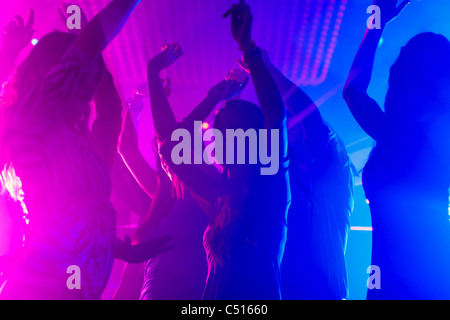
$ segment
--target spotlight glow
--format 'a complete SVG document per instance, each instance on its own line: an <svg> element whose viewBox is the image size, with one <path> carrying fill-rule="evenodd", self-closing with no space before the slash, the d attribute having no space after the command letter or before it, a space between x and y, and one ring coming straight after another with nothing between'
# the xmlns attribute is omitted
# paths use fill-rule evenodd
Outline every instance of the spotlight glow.
<svg viewBox="0 0 450 320"><path fill-rule="evenodd" d="M373 231L373 228L371 227L354 226L353 226L350 229L350 230L355 231L371 231L369 232Z"/></svg>

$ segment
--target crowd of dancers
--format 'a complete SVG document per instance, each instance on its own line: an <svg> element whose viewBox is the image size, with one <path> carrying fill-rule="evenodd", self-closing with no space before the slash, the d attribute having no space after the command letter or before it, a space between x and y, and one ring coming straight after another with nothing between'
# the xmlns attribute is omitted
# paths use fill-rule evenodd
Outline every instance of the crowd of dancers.
<svg viewBox="0 0 450 320"><path fill-rule="evenodd" d="M3 209L12 220L10 253L0 258L0 299L100 299L108 283L115 259L126 262L114 299L157 299L164 256L180 244L162 232L165 221L177 211L201 211L207 220L203 241L207 269L204 279L195 279L202 288L202 300L348 299L348 278L345 257L350 216L353 209L353 188L355 171L343 143L323 119L313 100L271 63L268 53L253 42L251 8L241 0L223 15L231 18L231 33L242 51L241 72L235 72L209 90L204 100L181 122L177 122L168 99L171 91L170 79L161 80L161 71L173 65L184 53L177 43L167 44L147 65L148 87L139 87L124 108L111 74L102 58L102 52L120 31L140 0L113 0L89 22L84 18L82 30L49 33L40 40L20 65L13 66L19 54L29 43L33 33L34 11L26 23L20 16L6 27L0 57L0 79L3 83L0 110L0 160ZM450 43L444 36L432 33L420 33L406 44L391 69L384 110L367 94L376 53L385 25L400 14L409 1L375 0L382 13L381 28L368 28L350 70L343 96L357 123L377 142L363 171L363 184L371 210L373 230L372 263L382 271L382 288L369 290L368 299L450 299L450 228L448 212L450 175ZM205 120L221 102L224 106L215 114L213 128L225 134L228 129L277 130L279 169L275 175L260 175L262 164L199 164L175 163L171 154L176 144L171 137L175 130L183 129L194 134L194 122ZM156 155L156 169L147 163L140 151L137 131L140 112L149 96L156 139L145 143ZM114 205L113 195L139 216L139 224L132 238L119 239L117 229L120 208ZM77 266L81 272L82 286L74 289L67 285L68 266ZM254 85L259 106L239 98L250 77ZM91 121L91 100L95 106L95 119ZM190 208L177 205L190 199ZM186 268L181 260L174 270ZM175 283L169 290L181 290Z"/></svg>

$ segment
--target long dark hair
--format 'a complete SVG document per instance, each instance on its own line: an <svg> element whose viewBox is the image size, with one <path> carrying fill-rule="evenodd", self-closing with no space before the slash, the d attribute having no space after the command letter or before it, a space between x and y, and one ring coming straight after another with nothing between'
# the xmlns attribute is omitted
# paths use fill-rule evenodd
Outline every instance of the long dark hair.
<svg viewBox="0 0 450 320"><path fill-rule="evenodd" d="M385 111L390 125L394 126L400 130L416 128L428 119L450 108L450 100L448 92L450 83L450 43L448 39L441 35L428 32L415 36L403 47L397 60L390 69L389 86L385 102Z"/></svg>
<svg viewBox="0 0 450 320"><path fill-rule="evenodd" d="M390 69L389 86L385 102L386 126L382 140L378 140L369 158L370 163L384 163L384 167L393 174L399 170L406 171L413 170L414 164L417 158L412 153L422 152L428 146L427 133L433 122L445 113L450 111L450 42L445 36L428 32L413 37L401 50L399 57Z"/></svg>
<svg viewBox="0 0 450 320"><path fill-rule="evenodd" d="M242 220L246 214L251 212L255 208L250 208L248 203L251 198L256 196L253 188L247 192L241 189L232 187L229 194L224 196L220 199L219 208L220 212L213 225L211 232L211 244L214 251L219 258L228 253L226 252L234 238L243 232L245 228L245 221ZM214 122L214 128L220 130L224 136L227 129L241 129L245 131L249 129L259 130L265 128L265 120L261 108L250 102L242 100L231 100L226 102L224 108L219 111L215 117ZM224 180L229 179L225 170L222 175ZM230 115L232 115L232 119L230 121ZM257 183L257 181L252 181L252 183Z"/></svg>
<svg viewBox="0 0 450 320"><path fill-rule="evenodd" d="M14 113L36 84L40 83L45 76L58 62L64 53L76 39L76 35L62 32L52 32L41 38L40 40L25 59L16 69L10 80L4 84L4 89L0 101L0 169L3 177L9 177L9 181L19 181L14 176L15 174L14 169L11 165L12 160L9 155L7 139L7 124ZM0 192L6 189L16 189L18 186L11 186L11 182L8 187L5 178L1 182Z"/></svg>

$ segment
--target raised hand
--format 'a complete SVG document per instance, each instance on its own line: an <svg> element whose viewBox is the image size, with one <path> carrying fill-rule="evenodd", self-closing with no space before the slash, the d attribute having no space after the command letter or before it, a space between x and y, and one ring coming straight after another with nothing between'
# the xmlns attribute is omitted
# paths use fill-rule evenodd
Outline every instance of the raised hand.
<svg viewBox="0 0 450 320"><path fill-rule="evenodd" d="M388 23L396 18L411 1L409 0L405 0L400 3L401 4L397 6L397 0L374 0L373 4L380 7L381 11L381 22L384 27L387 23Z"/></svg>
<svg viewBox="0 0 450 320"><path fill-rule="evenodd" d="M35 17L34 9L30 9L30 13L29 18L26 24L21 16L17 15L15 16L15 20L12 21L5 27L3 39L3 50L7 50L15 54L17 54L29 44L35 31L33 28Z"/></svg>
<svg viewBox="0 0 450 320"><path fill-rule="evenodd" d="M239 68L233 68L228 74L226 77L226 80L234 80L244 85L245 85L248 83L249 77L247 73L243 70Z"/></svg>
<svg viewBox="0 0 450 320"><path fill-rule="evenodd" d="M231 24L232 35L239 45L239 49L244 52L246 52L254 47L251 34L252 23L253 17L251 13L250 8L245 2L244 0L240 0L238 4L234 4L223 16L225 18L231 15L232 25Z"/></svg>
<svg viewBox="0 0 450 320"><path fill-rule="evenodd" d="M240 83L234 80L224 80L219 83L211 88L208 93L207 96L215 101L219 101L217 102L228 100L234 97L240 90Z"/></svg>
<svg viewBox="0 0 450 320"><path fill-rule="evenodd" d="M178 59L183 55L183 52L180 45L176 43L172 43L162 47L162 52L151 59L148 64L148 70L150 71L159 72L169 67Z"/></svg>
<svg viewBox="0 0 450 320"><path fill-rule="evenodd" d="M217 102L229 100L233 98L239 94L245 88L249 81L249 77L241 75L235 70L228 74L227 79L222 81L216 85L211 88L208 93L207 96Z"/></svg>

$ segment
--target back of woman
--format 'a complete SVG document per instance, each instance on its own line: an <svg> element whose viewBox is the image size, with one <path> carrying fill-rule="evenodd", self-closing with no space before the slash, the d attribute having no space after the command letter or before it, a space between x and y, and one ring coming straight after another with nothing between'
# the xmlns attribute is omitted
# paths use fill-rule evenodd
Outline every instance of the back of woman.
<svg viewBox="0 0 450 320"><path fill-rule="evenodd" d="M364 170L363 185L371 209L373 232L372 264L381 268L381 290L369 290L368 299L448 299L450 295L450 278L447 271L450 267L450 229L448 205L449 199L448 190L450 182L450 168L438 160L430 142L423 138L424 133L404 136L377 145Z"/></svg>
<svg viewBox="0 0 450 320"><path fill-rule="evenodd" d="M95 138L81 122L73 124L77 113L85 113L88 120L89 110L86 106L94 94L100 71L72 44L74 39L72 35L61 33L53 33L46 36L18 70L17 83L18 100L8 113L8 121L3 134L4 147L17 174L22 181L30 227L24 248L2 294L3 298L40 299L82 298L87 299L99 299L108 279L113 260L112 249L115 237L115 213L109 200L110 190L109 170L101 157L95 151ZM61 56L42 78L28 86L26 77L32 77L33 64L42 63L42 54L57 43L61 44ZM68 266L77 265L83 273L84 290L69 290L66 285ZM30 290L24 291L25 286Z"/></svg>

